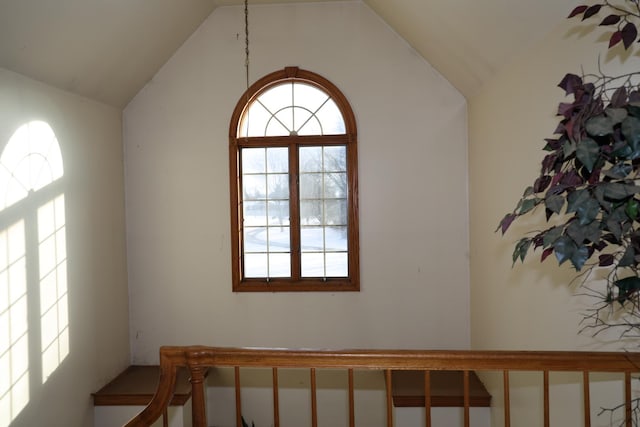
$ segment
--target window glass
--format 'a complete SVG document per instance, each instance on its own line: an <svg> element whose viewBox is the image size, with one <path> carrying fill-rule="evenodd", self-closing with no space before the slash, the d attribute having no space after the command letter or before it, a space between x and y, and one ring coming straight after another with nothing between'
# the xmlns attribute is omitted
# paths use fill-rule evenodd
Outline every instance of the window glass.
<svg viewBox="0 0 640 427"><path fill-rule="evenodd" d="M341 92L327 80L313 73L295 68L289 68L266 77L246 92L236 107L230 124L231 173L233 290L237 291L318 290L359 290L358 251L356 130L353 113Z"/></svg>

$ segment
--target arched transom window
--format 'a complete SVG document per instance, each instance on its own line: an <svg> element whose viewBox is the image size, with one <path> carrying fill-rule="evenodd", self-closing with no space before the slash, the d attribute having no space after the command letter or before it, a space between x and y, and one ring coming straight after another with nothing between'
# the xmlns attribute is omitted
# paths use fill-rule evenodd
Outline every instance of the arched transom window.
<svg viewBox="0 0 640 427"><path fill-rule="evenodd" d="M231 178L233 291L314 291L359 290L358 220L357 215L357 167L356 130L354 115L344 95L330 82L317 74L294 67L289 68L267 75L248 89L235 108L230 125L230 166Z"/></svg>

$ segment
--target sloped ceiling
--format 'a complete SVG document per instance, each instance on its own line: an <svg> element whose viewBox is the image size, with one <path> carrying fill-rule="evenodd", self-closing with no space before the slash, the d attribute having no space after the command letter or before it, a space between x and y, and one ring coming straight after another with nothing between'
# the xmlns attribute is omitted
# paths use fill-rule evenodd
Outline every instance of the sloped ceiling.
<svg viewBox="0 0 640 427"><path fill-rule="evenodd" d="M242 4L244 0L0 0L0 67L10 70L57 87L122 109L217 6ZM362 0L468 98L505 63L561 22L575 4L576 0ZM249 5L271 3L295 3L303 0L249 0ZM304 0L311 1L336 1L332 0Z"/></svg>

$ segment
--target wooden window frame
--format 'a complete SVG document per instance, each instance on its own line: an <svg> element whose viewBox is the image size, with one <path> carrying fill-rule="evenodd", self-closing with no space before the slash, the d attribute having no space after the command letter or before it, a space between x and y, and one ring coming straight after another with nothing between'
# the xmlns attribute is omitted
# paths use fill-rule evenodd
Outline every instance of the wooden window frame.
<svg viewBox="0 0 640 427"><path fill-rule="evenodd" d="M357 136L355 116L346 98L338 88L329 81L318 74L295 67L287 67L263 77L248 88L237 103L231 118L229 132L230 195L231 209L232 288L234 292L344 291L360 291L359 259ZM348 196L347 194L348 258L348 277L306 278L300 276L300 240L299 207L297 173L298 148L302 146L319 146L346 145ZM289 170L292 278L245 278L243 272L243 247L241 162L240 155L241 149L247 147L289 147ZM312 85L327 93L337 105L344 119L345 133L338 135L255 137L239 137L239 127L244 112L256 97L272 87L290 81L297 81Z"/></svg>

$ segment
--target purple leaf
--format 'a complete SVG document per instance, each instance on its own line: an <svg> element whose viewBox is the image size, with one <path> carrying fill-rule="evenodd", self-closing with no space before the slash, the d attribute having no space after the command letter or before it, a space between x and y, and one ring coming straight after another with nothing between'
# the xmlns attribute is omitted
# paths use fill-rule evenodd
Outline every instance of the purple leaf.
<svg viewBox="0 0 640 427"><path fill-rule="evenodd" d="M551 185L554 186L561 181L564 176L564 173L562 172L558 172L553 176Z"/></svg>
<svg viewBox="0 0 640 427"><path fill-rule="evenodd" d="M515 219L517 217L516 214L511 213L506 215L505 216L500 222L498 229L501 229L503 236L511 224Z"/></svg>
<svg viewBox="0 0 640 427"><path fill-rule="evenodd" d="M608 266L613 265L614 261L615 260L613 255L611 254L603 254L599 256L599 264L597 264L601 267L605 267Z"/></svg>
<svg viewBox="0 0 640 427"><path fill-rule="evenodd" d="M585 5L581 5L576 7L575 7L571 13L569 14L568 18L571 18L575 16L584 12L584 11L589 7Z"/></svg>
<svg viewBox="0 0 640 427"><path fill-rule="evenodd" d="M611 99L611 106L615 108L620 108L624 106L627 102L627 91L625 86L620 86L622 87L617 88L614 92Z"/></svg>
<svg viewBox="0 0 640 427"><path fill-rule="evenodd" d="M535 183L534 184L534 192L539 193L544 191L549 185L551 181L551 177L548 175L543 175L536 179Z"/></svg>
<svg viewBox="0 0 640 427"><path fill-rule="evenodd" d="M629 95L629 102L631 103L640 102L640 92L636 90L633 90Z"/></svg>
<svg viewBox="0 0 640 427"><path fill-rule="evenodd" d="M596 14L599 12L602 6L601 4L597 4L587 8L584 13L582 20L583 20L587 19Z"/></svg>
<svg viewBox="0 0 640 427"><path fill-rule="evenodd" d="M602 26L613 25L619 22L621 18L619 15L611 14L603 19L601 23L598 25Z"/></svg>
<svg viewBox="0 0 640 427"><path fill-rule="evenodd" d="M610 48L614 46L619 43L622 39L622 35L621 31L616 31L614 32L613 32L610 38L609 45L608 47Z"/></svg>
<svg viewBox="0 0 640 427"><path fill-rule="evenodd" d="M557 159L557 155L555 153L551 153L551 154L546 155L542 162L542 172L545 173L551 171Z"/></svg>
<svg viewBox="0 0 640 427"><path fill-rule="evenodd" d="M635 40L637 38L638 34L635 24L629 22L622 28L621 33L621 37L626 50L628 49Z"/></svg>
<svg viewBox="0 0 640 427"><path fill-rule="evenodd" d="M574 171L576 170L571 170L564 175L561 181L561 183L567 186L568 187L575 187L580 185L584 182L582 178Z"/></svg>
<svg viewBox="0 0 640 427"><path fill-rule="evenodd" d="M567 95L575 93L577 88L583 85L582 78L575 74L567 73L558 85L561 88L565 90L565 94Z"/></svg>
<svg viewBox="0 0 640 427"><path fill-rule="evenodd" d="M541 258L541 262L543 262L553 251L553 247L550 247L546 249L542 252Z"/></svg>
<svg viewBox="0 0 640 427"><path fill-rule="evenodd" d="M559 103L558 108L557 115L561 115L567 118L570 118L573 111L574 105L573 103Z"/></svg>

